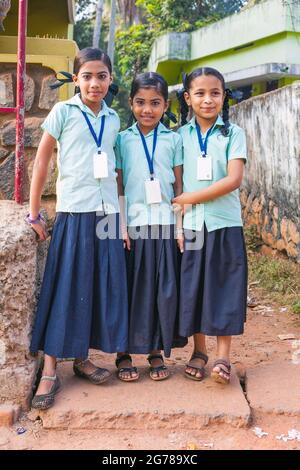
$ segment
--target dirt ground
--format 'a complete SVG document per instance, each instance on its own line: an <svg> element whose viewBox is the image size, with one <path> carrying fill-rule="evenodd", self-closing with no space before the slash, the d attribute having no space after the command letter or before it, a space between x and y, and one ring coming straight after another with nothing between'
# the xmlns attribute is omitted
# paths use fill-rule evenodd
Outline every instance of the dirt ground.
<svg viewBox="0 0 300 470"><path fill-rule="evenodd" d="M224 424L211 424L199 430L184 430L180 429L168 430L140 430L132 431L110 430L44 430L40 420L33 421L29 419L30 413L22 416L19 422L10 429L1 428L0 433L0 449L83 449L106 450L173 450L188 449L211 450L232 449L255 450L268 449L283 450L300 449L300 438L285 442L275 438L279 435L287 435L288 431L294 429L300 431L300 402L299 413L295 416L288 416L284 414L256 412L252 410L252 419L248 428L237 428ZM242 383L244 383L247 373L260 365L285 360L291 361L293 350L293 339L279 339L278 335L292 334L295 340L300 340L300 315L290 313L288 308L271 303L265 302L260 290L254 286L250 292L257 300L258 306L248 309L248 316L244 336L233 338L232 351L232 362L238 371ZM209 354L214 357L215 340L209 337ZM258 427L268 434L261 437L255 436L254 427ZM274 387L280 387L280 370L278 370L278 376L274 376ZM177 349L172 354L172 358L178 359L181 351ZM19 435L17 430L22 426L27 431Z"/></svg>

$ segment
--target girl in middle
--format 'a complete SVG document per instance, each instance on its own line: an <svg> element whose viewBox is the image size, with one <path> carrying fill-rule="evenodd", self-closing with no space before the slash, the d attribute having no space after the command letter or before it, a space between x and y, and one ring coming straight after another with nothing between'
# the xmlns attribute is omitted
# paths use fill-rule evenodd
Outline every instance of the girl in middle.
<svg viewBox="0 0 300 470"><path fill-rule="evenodd" d="M162 119L168 107L168 84L158 73L148 72L136 77L132 84L130 96L130 106L136 122L126 130L120 133L117 139L116 150L119 196L125 196L123 204L127 219L122 230L128 230L127 241L127 261L129 300L129 351L125 353L118 353L116 361L119 379L125 381L133 381L139 378L138 370L133 366L131 357L128 353L139 354L149 354L148 359L150 366L150 378L157 381L165 379L169 376L169 372L163 361L162 350L165 356L169 358L176 333L176 323L178 310L179 266L179 255L175 240L182 252L183 245L181 217L176 221L171 202L173 197L182 193L182 140L180 136L163 125Z"/></svg>

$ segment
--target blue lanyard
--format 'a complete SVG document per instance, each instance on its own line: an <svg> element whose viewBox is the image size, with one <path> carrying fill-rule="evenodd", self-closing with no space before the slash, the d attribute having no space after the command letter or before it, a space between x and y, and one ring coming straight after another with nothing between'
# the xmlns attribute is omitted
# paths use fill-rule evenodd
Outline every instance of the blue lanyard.
<svg viewBox="0 0 300 470"><path fill-rule="evenodd" d="M86 112L85 112L81 110L84 117L88 125L90 131L99 150L98 154L99 153L101 153L101 147L104 130L105 124L105 115L102 116L101 120L101 124L100 131L98 139L96 135L96 134L88 117Z"/></svg>
<svg viewBox="0 0 300 470"><path fill-rule="evenodd" d="M153 165L154 155L157 143L158 127L158 126L155 127L153 140L152 157L150 155L147 145L146 140L143 134L140 130L138 126L137 127L138 129L140 134L144 149L148 164L151 178L152 180L154 176L154 169Z"/></svg>
<svg viewBox="0 0 300 470"><path fill-rule="evenodd" d="M201 133L200 127L197 121L196 122L196 127L198 139L199 144L202 156L205 157L207 156L207 148L209 135L210 135L213 129L213 126L208 130L205 138L204 143L203 141Z"/></svg>

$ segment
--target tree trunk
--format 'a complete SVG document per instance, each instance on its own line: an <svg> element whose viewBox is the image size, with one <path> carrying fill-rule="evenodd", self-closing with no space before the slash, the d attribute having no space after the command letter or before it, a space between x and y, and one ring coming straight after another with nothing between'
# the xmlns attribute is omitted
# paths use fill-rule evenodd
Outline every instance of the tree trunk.
<svg viewBox="0 0 300 470"><path fill-rule="evenodd" d="M99 43L100 39L102 22L103 8L104 0L98 0L96 8L96 17L94 30L93 39L93 47L99 47Z"/></svg>
<svg viewBox="0 0 300 470"><path fill-rule="evenodd" d="M128 28L134 24L138 24L141 22L140 17L141 12L142 10L141 8L136 6L135 4L135 0L118 0L118 7L122 17L123 22L125 26L125 28Z"/></svg>
<svg viewBox="0 0 300 470"><path fill-rule="evenodd" d="M109 35L108 48L107 52L111 60L113 67L114 61L115 40L115 36L116 16L116 0L111 0L111 9L110 24Z"/></svg>

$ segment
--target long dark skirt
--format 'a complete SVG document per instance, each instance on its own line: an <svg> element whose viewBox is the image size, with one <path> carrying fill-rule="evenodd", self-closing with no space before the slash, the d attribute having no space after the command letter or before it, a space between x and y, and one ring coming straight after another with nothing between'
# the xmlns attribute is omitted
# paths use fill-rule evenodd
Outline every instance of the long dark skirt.
<svg viewBox="0 0 300 470"><path fill-rule="evenodd" d="M128 253L127 259L129 310L129 353L146 354L158 349L163 350L166 357L170 357L171 347L182 347L187 343L186 339L178 337L177 333L178 329L179 285L179 258L177 244L174 238L174 226L156 226L129 227L129 233L131 240L131 249ZM140 237L133 237L133 231L140 231Z"/></svg>
<svg viewBox="0 0 300 470"><path fill-rule="evenodd" d="M204 232L197 232L185 229L185 250L182 257L181 270L179 333L185 336L189 336L198 333L214 336L238 335L243 333L246 318L247 298L247 257L242 227L223 228L209 233L204 225Z"/></svg>
<svg viewBox="0 0 300 470"><path fill-rule="evenodd" d="M128 344L128 310L125 253L124 255L123 241L119 238L119 214L112 214L108 216L99 216L95 213L58 213L54 224L36 316L30 350L36 352L42 349L46 354L57 357L87 358L89 348L97 349L110 353L127 350ZM107 236L108 226L110 230Z"/></svg>

